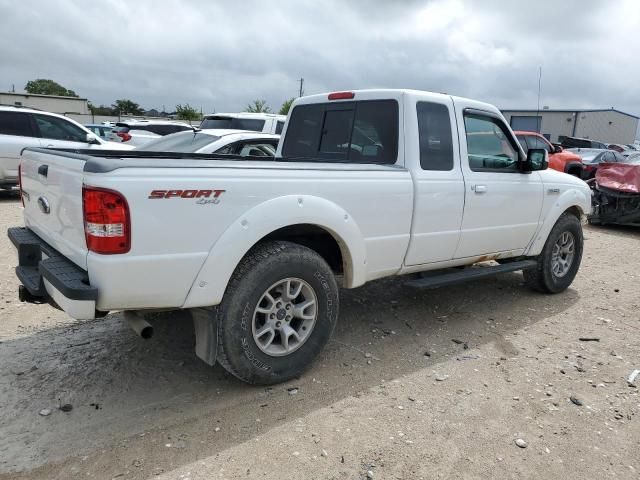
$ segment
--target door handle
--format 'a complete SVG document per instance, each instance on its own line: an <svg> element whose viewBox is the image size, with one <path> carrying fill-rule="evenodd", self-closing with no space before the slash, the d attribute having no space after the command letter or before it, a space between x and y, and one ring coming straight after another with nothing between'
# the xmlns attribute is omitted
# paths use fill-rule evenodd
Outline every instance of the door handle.
<svg viewBox="0 0 640 480"><path fill-rule="evenodd" d="M487 188L486 185L474 185L473 184L472 189L476 194L482 194L487 192Z"/></svg>
<svg viewBox="0 0 640 480"><path fill-rule="evenodd" d="M46 146L48 147L46 148L52 148L56 146L52 144L50 144Z"/></svg>

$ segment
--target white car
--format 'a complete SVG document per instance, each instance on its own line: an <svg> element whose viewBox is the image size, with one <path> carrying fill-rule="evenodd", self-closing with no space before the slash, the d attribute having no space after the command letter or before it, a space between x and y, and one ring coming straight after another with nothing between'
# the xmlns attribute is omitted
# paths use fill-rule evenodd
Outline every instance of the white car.
<svg viewBox="0 0 640 480"><path fill-rule="evenodd" d="M0 188L9 189L18 184L18 166L22 149L26 147L46 147L76 149L117 149L128 150L132 148L127 146L103 140L79 123L65 116L29 108L6 106L0 106Z"/></svg>
<svg viewBox="0 0 640 480"><path fill-rule="evenodd" d="M279 139L279 135L231 130L207 129L174 133L152 141L138 148L138 150L158 152L174 152L207 154L212 153L230 154L244 156L255 156L274 157L277 149Z"/></svg>
<svg viewBox="0 0 640 480"><path fill-rule="evenodd" d="M121 142L134 147L139 147L151 141L162 137L166 135L188 130L192 131L194 127L186 123L168 120L131 120L117 122L109 134L109 140L115 142Z"/></svg>
<svg viewBox="0 0 640 480"><path fill-rule="evenodd" d="M492 105L449 95L410 90L363 90L310 96L295 100L274 159L256 160L183 154L137 151L127 152L125 161L115 152L97 152L87 155L31 148L23 153L21 176L25 227L10 228L8 235L18 251L19 296L25 302L51 301L76 319L92 319L113 311L124 311L135 331L148 338L153 329L139 314L156 310L189 310L195 325L196 354L208 364L218 362L236 377L251 383L266 384L290 380L308 367L326 345L338 320L340 284L347 290L384 277L407 275L407 288L425 289L522 270L526 285L538 291L555 294L569 288L579 270L583 251L582 216L591 211L591 189L577 177L548 169L547 151L530 148L526 155L499 110ZM41 170L53 172L57 182L48 182ZM474 266L494 259L498 264Z"/></svg>
<svg viewBox="0 0 640 480"><path fill-rule="evenodd" d="M205 115L200 125L200 129L230 129L268 133L281 134L286 120L286 116L277 114L241 112L242 113L218 113Z"/></svg>

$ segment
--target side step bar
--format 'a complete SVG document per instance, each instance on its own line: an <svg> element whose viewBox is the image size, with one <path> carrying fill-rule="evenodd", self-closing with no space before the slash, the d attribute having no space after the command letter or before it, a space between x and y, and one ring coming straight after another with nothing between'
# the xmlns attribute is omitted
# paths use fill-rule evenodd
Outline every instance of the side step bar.
<svg viewBox="0 0 640 480"><path fill-rule="evenodd" d="M481 267L475 266L453 271L449 270L420 278L412 279L405 283L406 286L417 289L428 289L451 285L484 278L490 277L498 274L533 268L537 266L536 260L521 260L495 266Z"/></svg>

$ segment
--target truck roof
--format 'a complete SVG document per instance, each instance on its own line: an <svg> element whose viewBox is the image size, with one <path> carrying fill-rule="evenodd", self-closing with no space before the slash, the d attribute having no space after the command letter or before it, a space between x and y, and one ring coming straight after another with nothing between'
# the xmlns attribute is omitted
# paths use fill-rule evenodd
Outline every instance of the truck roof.
<svg viewBox="0 0 640 480"><path fill-rule="evenodd" d="M474 107L478 109L492 112L502 116L499 110L492 104L477 101L472 99L450 95L446 93L441 93L411 89L361 89L359 90L348 90L336 92L329 92L297 98L294 104L296 105L316 103L325 103L328 101L337 101L335 102L345 101L370 100L388 98L394 98L398 99L403 96L422 97L427 97L431 99L440 97L444 100L452 99L453 101L460 100L474 104ZM353 97L349 98L329 99L329 94L353 93Z"/></svg>
<svg viewBox="0 0 640 480"><path fill-rule="evenodd" d="M273 113L266 113L244 112L238 112L236 113L216 113L204 114L203 118L217 117L236 118L262 119L271 118L278 118L284 120L287 116Z"/></svg>

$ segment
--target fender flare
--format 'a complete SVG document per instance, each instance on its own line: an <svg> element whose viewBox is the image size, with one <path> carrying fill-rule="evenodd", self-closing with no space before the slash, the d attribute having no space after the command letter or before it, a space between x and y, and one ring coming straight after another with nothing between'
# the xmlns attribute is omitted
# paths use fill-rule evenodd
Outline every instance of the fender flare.
<svg viewBox="0 0 640 480"><path fill-rule="evenodd" d="M561 215L568 210L572 208L577 208L580 212L581 216L591 211L591 192L585 192L575 189L570 189L561 194L556 200L554 204L547 214L529 247L525 250L524 255L529 256L536 256L540 254L552 229Z"/></svg>
<svg viewBox="0 0 640 480"><path fill-rule="evenodd" d="M251 208L230 225L212 246L186 297L183 308L205 307L220 304L228 283L238 264L250 249L266 236L279 229L300 224L309 224L317 226L325 230L335 238L341 250L345 275L345 287L352 288L365 284L366 278L366 251L364 237L360 229L350 214L341 207L331 201L311 195L288 195L268 200Z"/></svg>

